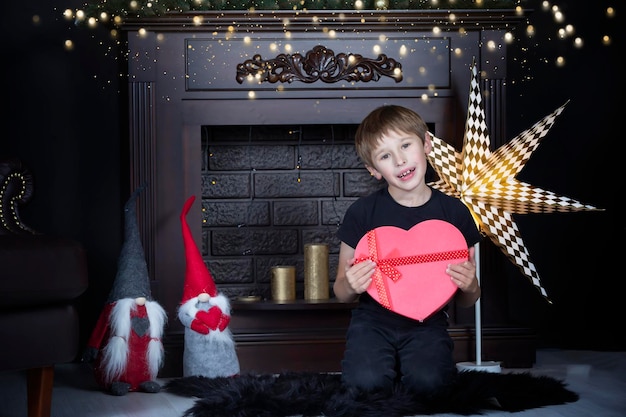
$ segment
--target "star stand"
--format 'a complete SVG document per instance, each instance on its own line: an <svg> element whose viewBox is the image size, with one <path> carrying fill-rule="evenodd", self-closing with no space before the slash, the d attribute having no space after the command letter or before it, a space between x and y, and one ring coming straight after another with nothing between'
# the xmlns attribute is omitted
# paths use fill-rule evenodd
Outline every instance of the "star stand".
<svg viewBox="0 0 626 417"><path fill-rule="evenodd" d="M482 345L481 308L480 297L475 304L475 325L476 361L472 362L472 361L461 362L457 363L457 369L460 371L466 371L470 370L477 371L482 371L494 373L501 373L501 368L500 363L496 361L482 361ZM475 243L476 275L480 286L480 251L479 249L480 243Z"/></svg>

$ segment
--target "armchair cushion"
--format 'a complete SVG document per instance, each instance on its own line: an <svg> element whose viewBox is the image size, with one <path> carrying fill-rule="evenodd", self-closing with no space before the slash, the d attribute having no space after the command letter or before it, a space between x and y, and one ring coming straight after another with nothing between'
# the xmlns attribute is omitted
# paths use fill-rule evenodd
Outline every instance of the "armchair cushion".
<svg viewBox="0 0 626 417"><path fill-rule="evenodd" d="M0 263L2 270L0 277L0 309L16 307L32 307L55 303L72 301L82 294L87 288L87 266L83 247L79 243L69 239L52 237L45 235L22 235L16 236L0 235Z"/></svg>
<svg viewBox="0 0 626 417"><path fill-rule="evenodd" d="M71 362L77 354L79 342L79 319L75 306L68 304L63 304L36 309L29 308L21 309L14 309L0 312L0 337L3 342L3 352L0 356L0 371L30 369Z"/></svg>

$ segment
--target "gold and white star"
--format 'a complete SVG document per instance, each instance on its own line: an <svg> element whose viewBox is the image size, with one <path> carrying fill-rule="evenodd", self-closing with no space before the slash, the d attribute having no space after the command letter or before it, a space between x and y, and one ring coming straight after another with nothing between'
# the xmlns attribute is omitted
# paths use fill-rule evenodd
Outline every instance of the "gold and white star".
<svg viewBox="0 0 626 417"><path fill-rule="evenodd" d="M472 63L471 70L470 93L462 154L457 152L454 147L433 135L433 150L429 155L429 159L439 178L429 184L433 187L462 200L470 210L481 231L515 264L549 302L548 297L512 214L567 212L603 210L515 179L554 123L556 118L563 112L567 102L501 147L494 152L490 153L490 139L485 119L485 115L476 64Z"/></svg>

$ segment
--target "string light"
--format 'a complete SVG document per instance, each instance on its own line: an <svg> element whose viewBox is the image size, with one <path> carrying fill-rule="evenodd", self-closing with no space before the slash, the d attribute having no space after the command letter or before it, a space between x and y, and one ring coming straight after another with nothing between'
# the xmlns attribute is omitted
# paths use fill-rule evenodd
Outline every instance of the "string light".
<svg viewBox="0 0 626 417"><path fill-rule="evenodd" d="M25 231L34 234L35 232L23 223L18 213L18 208L17 203L23 203L30 199L30 191L32 188L32 178L21 172L12 172L4 177L0 173L0 220L2 228L13 233L20 233ZM10 194L9 192L9 184L15 185ZM8 202L7 206L2 202Z"/></svg>
<svg viewBox="0 0 626 417"><path fill-rule="evenodd" d="M109 25L111 39L118 40L119 28L127 17L159 16L170 12L184 12L218 10L216 3L202 0L133 0L129 2L123 2L100 0L88 0L83 9L74 10L68 9L62 10L63 19L91 28L101 25ZM358 0L351 2L342 0L330 4L324 3L324 9L348 10L346 9L362 10L368 6L383 9L403 8L405 10L429 9L446 10L448 26L458 24L457 9L488 8L514 9L517 15L523 16L527 2L512 0L493 1L475 0L420 1L412 3L409 9L405 9L398 3L387 0L375 0L371 3ZM553 35L543 39L537 39L535 46L542 46L554 40L571 40L572 51L580 50L586 42L581 35L574 37L576 30L575 26L568 22L560 6L546 0L539 3L542 7L537 11L549 14L558 27L554 29ZM528 54L528 57L521 57L518 61L528 72L534 72L533 60L542 64L549 63L562 68L566 62L567 53L559 46L558 56L548 56L541 56L533 55L536 48L532 47L518 49L523 54ZM315 14L311 19L311 24L323 31L329 38L334 39L338 36L335 30L323 27L323 21ZM531 20L532 14L525 27L526 40L537 37L537 29ZM248 3L241 0L228 1L228 10L246 10ZM289 4L289 9L306 11L312 8L311 4L299 2ZM504 34L504 44L513 45L518 40L513 31L509 31ZM599 36L601 44L608 47L612 45L612 34L604 33ZM292 53L292 44L284 43L280 47L276 44L271 45L282 53ZM605 18L610 19L616 16L616 8L608 6L604 11ZM192 17L191 24L199 26L205 22L201 14ZM64 50L74 51L75 45L72 39L65 39ZM441 36L443 29L435 24L432 28L432 36ZM236 34L241 29L231 24L227 29L227 34ZM464 48L456 48L451 52L458 57L463 57ZM533 79L533 75L521 76L520 80L508 80L512 83ZM270 9L287 9L277 0L266 0L270 2L276 1L276 5ZM286 30L291 24L288 18L280 17ZM462 35L468 34L466 28L459 24L458 33ZM502 46L492 42L488 45L489 49L497 49ZM403 45L399 56L405 56L409 53ZM248 99L255 99L256 95L254 91L248 91ZM40 24L40 18L36 14L33 18L33 24ZM252 43L251 38L248 34L244 40L245 45ZM345 16L345 11L337 14L337 19L342 20ZM291 39L291 32L284 30L285 39ZM271 3L264 2L256 8L268 7ZM141 36L148 35L144 28L137 33ZM386 42L388 37L382 34L379 42ZM277 91L285 89L282 85L276 87ZM376 46L375 54L382 49ZM118 59L119 55L113 54L114 58ZM548 29L541 25L541 30ZM107 55L114 51L108 50ZM368 24L363 18L363 23Z"/></svg>

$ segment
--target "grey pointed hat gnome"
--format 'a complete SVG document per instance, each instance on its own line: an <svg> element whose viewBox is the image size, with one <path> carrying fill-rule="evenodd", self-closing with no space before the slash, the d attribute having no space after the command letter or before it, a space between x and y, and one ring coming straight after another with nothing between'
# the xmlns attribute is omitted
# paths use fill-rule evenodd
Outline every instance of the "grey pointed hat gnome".
<svg viewBox="0 0 626 417"><path fill-rule="evenodd" d="M84 359L94 363L94 373L97 383L111 394L120 396L132 391L140 391L150 393L160 392L160 385L156 379L164 358L162 337L167 318L167 314L157 301L152 299L147 266L138 228L136 206L138 196L145 188L145 184L132 193L124 208L124 240L118 262L118 270L106 304L99 317L88 341Z"/></svg>
<svg viewBox="0 0 626 417"><path fill-rule="evenodd" d="M114 281L113 287L109 295L108 301L113 302L119 299L144 297L148 300L152 300L147 264L145 260L145 255L140 236L137 219L137 199L139 195L147 186L144 184L136 189L127 201L124 207L124 241L120 255L118 259L118 268L116 277Z"/></svg>

